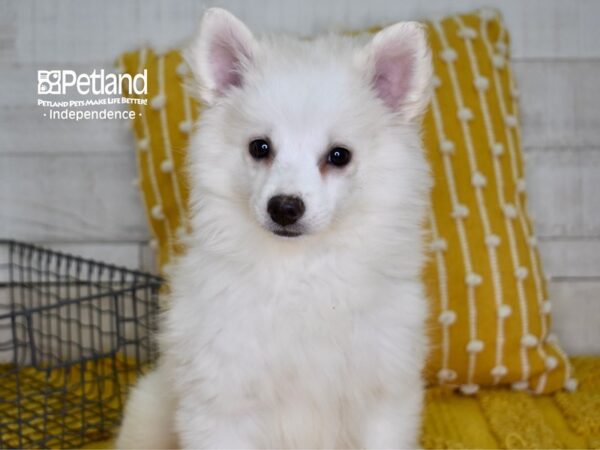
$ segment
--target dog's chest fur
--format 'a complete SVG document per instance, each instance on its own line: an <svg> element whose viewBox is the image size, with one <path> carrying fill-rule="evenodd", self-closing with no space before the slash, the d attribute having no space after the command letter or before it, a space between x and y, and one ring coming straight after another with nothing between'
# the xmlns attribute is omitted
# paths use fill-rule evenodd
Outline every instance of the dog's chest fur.
<svg viewBox="0 0 600 450"><path fill-rule="evenodd" d="M421 326L424 313L419 284L390 278L357 261L345 260L338 255L324 254L313 260L295 259L265 267L258 256L255 264L243 266L215 259L194 262L193 255L181 265L193 268L175 292L175 301L168 315L165 337L169 347L165 353L172 357L178 395L197 396L199 408L208 407L215 414L251 413L270 430L277 429L286 430L279 444L307 435L316 437L324 422L339 430L339 436L348 442L360 423L357 412L368 408L369 402L398 388L398 378L411 379L419 372L423 351ZM333 433L328 437L323 436L314 445L340 445L331 441ZM228 405L235 405L236 411L230 411ZM264 445L279 445L275 440Z"/></svg>

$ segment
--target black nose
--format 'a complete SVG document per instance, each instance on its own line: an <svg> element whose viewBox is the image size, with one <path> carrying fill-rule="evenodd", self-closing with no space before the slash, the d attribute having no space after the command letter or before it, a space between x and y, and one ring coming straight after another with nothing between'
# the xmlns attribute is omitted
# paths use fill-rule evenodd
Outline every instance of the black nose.
<svg viewBox="0 0 600 450"><path fill-rule="evenodd" d="M305 206L302 200L298 197L282 195L277 195L270 199L267 206L267 211L274 222L282 226L285 226L293 224L301 218L305 211Z"/></svg>

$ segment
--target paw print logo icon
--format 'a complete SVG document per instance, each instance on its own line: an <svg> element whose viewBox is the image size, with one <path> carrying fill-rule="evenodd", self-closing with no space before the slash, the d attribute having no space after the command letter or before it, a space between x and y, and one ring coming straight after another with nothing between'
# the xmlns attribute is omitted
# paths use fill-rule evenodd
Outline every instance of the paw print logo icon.
<svg viewBox="0 0 600 450"><path fill-rule="evenodd" d="M61 94L61 70L38 70L38 95L53 94Z"/></svg>

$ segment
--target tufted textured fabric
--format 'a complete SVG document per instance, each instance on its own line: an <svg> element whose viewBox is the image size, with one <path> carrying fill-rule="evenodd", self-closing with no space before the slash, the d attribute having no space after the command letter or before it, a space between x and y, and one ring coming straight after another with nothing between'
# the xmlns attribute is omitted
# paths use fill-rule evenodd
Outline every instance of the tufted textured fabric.
<svg viewBox="0 0 600 450"><path fill-rule="evenodd" d="M433 101L424 119L424 143L435 181L429 218L431 257L423 275L433 304L430 325L432 350L427 371L429 382L460 389L463 394L474 394L483 386L509 385L513 390L540 393L552 392L564 387L573 391L577 386L568 360L549 331L551 309L532 225L528 216L521 154L517 89L511 72L508 35L496 11L483 10L468 14L451 16L427 23L435 70ZM182 249L177 240L187 233L187 190L184 167L186 142L200 109L185 84L188 71L178 50L159 55L147 48L121 56L120 63L124 71L134 74L147 68L149 83L148 105L132 105L138 115L134 124L139 165L139 182L161 267Z"/></svg>
<svg viewBox="0 0 600 450"><path fill-rule="evenodd" d="M508 34L495 11L484 10L477 13L450 17L429 24L430 44L434 53L435 88L431 107L425 119L425 143L435 180L430 218L432 259L425 272L426 284L434 301L431 329L434 346L429 367L430 378L436 377L439 383L458 386L464 394L473 394L482 385L510 384L513 389L538 393L551 392L562 387L573 389L576 385L567 359L550 333L550 308L534 233L527 212L517 105L518 92L511 72Z"/></svg>
<svg viewBox="0 0 600 450"><path fill-rule="evenodd" d="M600 359L596 357L580 357L571 359L579 377L580 385L576 393L560 391L550 395L537 397L505 388L493 388L483 389L473 396L466 396L438 387L428 389L427 393L421 442L424 448L500 448L513 449L576 448L599 448L600 442Z"/></svg>

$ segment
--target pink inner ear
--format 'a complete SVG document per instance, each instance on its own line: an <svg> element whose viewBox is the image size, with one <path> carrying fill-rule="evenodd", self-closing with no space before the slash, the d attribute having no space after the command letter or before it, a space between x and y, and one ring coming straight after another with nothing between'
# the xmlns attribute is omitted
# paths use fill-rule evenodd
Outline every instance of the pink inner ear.
<svg viewBox="0 0 600 450"><path fill-rule="evenodd" d="M410 48L403 48L402 44L393 42L385 45L378 52L375 63L375 71L373 83L378 95L385 103L389 107L394 110L398 109L402 104L410 90L414 71L414 55Z"/></svg>
<svg viewBox="0 0 600 450"><path fill-rule="evenodd" d="M219 39L215 39L210 49L209 59L212 69L217 91L222 94L228 90L231 86L241 86L242 80L240 69L241 58L245 55L241 46L231 34L227 37L223 36Z"/></svg>

